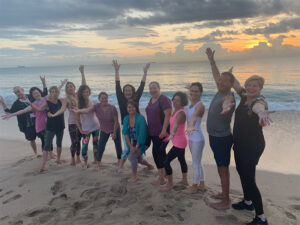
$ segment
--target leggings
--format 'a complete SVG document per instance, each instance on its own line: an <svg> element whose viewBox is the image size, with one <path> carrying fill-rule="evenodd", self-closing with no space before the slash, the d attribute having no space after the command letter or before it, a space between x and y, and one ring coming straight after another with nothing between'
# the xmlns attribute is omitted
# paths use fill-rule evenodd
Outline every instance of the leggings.
<svg viewBox="0 0 300 225"><path fill-rule="evenodd" d="M166 158L166 149L168 142L164 142L157 136L150 136L151 139L153 144L152 149L152 153L157 169L161 169L164 168L164 162Z"/></svg>
<svg viewBox="0 0 300 225"><path fill-rule="evenodd" d="M167 176L168 175L172 175L172 169L170 164L172 160L176 158L177 157L179 162L180 162L181 169L182 173L187 173L187 171L188 171L186 162L185 157L185 149L178 148L174 146L173 146L169 152L168 153L166 157L166 159L164 163L165 168Z"/></svg>
<svg viewBox="0 0 300 225"><path fill-rule="evenodd" d="M41 132L37 133L37 135L40 139L42 144L42 150L44 150L45 146L46 132L46 130L42 130L44 131L39 131ZM53 150L53 145L52 148Z"/></svg>
<svg viewBox="0 0 300 225"><path fill-rule="evenodd" d="M123 150L121 156L122 160L126 160L128 158L130 151L127 146L125 137L122 133L123 147L124 145Z"/></svg>
<svg viewBox="0 0 300 225"><path fill-rule="evenodd" d="M138 163L142 164L143 165L149 165L149 163L144 159L143 158L139 150L134 154L130 153L129 156L129 160L131 163L132 168L132 172L136 173L137 171Z"/></svg>
<svg viewBox="0 0 300 225"><path fill-rule="evenodd" d="M105 148L107 142L110 135L110 133L106 133L102 131L100 133L100 137L99 141L98 150L96 153L96 160L100 162L102 158ZM118 129L116 133L116 138L114 139L115 147L118 159L121 159L122 149L121 144L120 129Z"/></svg>
<svg viewBox="0 0 300 225"><path fill-rule="evenodd" d="M256 166L260 156L259 154L258 159L254 160L248 159L242 159L239 154L238 151L234 150L235 156L236 168L240 178L242 187L244 195L244 199L248 201L251 200L255 209L256 215L260 215L264 213L263 209L262 198L259 190L256 184L255 176L256 170Z"/></svg>
<svg viewBox="0 0 300 225"><path fill-rule="evenodd" d="M82 137L82 156L85 161L89 160L88 159L88 153L87 155L88 150L88 146L91 134L93 138L93 147L94 157L96 152L97 152L98 146L99 130L94 130L96 131L91 132L88 134L83 134Z"/></svg>
<svg viewBox="0 0 300 225"><path fill-rule="evenodd" d="M75 124L69 124L69 133L71 141L70 151L71 153L72 158L74 158L76 153L77 156L81 155L80 154L80 148L81 146L80 141L82 137L82 135L77 127L77 125Z"/></svg>
<svg viewBox="0 0 300 225"><path fill-rule="evenodd" d="M55 131L46 130L45 144L44 151L52 151L53 149L53 142L52 144L54 136L56 136L56 143L57 147L62 147L62 142L64 131L65 130Z"/></svg>
<svg viewBox="0 0 300 225"><path fill-rule="evenodd" d="M189 142L189 146L191 153L192 157L193 173L193 182L194 184L198 184L200 181L204 181L205 179L205 175L204 168L201 161L202 157L203 150L205 142L203 141L198 142L190 141Z"/></svg>

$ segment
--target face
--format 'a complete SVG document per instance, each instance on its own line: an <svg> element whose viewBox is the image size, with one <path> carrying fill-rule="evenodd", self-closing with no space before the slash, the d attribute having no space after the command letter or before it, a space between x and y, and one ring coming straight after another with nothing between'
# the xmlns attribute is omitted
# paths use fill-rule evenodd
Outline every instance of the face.
<svg viewBox="0 0 300 225"><path fill-rule="evenodd" d="M101 102L101 104L106 105L108 104L108 97L106 95L102 94L99 99L99 102Z"/></svg>
<svg viewBox="0 0 300 225"><path fill-rule="evenodd" d="M33 98L36 100L41 98L41 95L39 91L38 90L34 90L32 93Z"/></svg>
<svg viewBox="0 0 300 225"><path fill-rule="evenodd" d="M200 98L202 94L197 86L193 85L194 86L191 86L189 91L190 95L190 97L191 101L200 100Z"/></svg>
<svg viewBox="0 0 300 225"><path fill-rule="evenodd" d="M136 113L136 109L134 105L130 104L128 104L127 109L128 114L130 115L134 115Z"/></svg>
<svg viewBox="0 0 300 225"><path fill-rule="evenodd" d="M82 94L83 98L87 100L89 98L90 94L90 92L88 88L84 89L86 90L83 90Z"/></svg>
<svg viewBox="0 0 300 225"><path fill-rule="evenodd" d="M175 96L172 101L173 103L174 108L177 109L182 107L181 100L182 99L178 96Z"/></svg>
<svg viewBox="0 0 300 225"><path fill-rule="evenodd" d="M127 100L131 99L133 95L133 91L131 87L130 86L126 86L124 89L124 95Z"/></svg>
<svg viewBox="0 0 300 225"><path fill-rule="evenodd" d="M75 94L75 87L72 83L68 83L66 86L66 90L68 94Z"/></svg>
<svg viewBox="0 0 300 225"><path fill-rule="evenodd" d="M160 94L160 90L158 86L156 85L158 84L152 83L149 85L149 91L152 97L154 97L154 98L159 96Z"/></svg>
<svg viewBox="0 0 300 225"><path fill-rule="evenodd" d="M59 91L58 91L55 89L51 89L50 91L50 95L52 99L57 99L59 95Z"/></svg>
<svg viewBox="0 0 300 225"><path fill-rule="evenodd" d="M221 75L218 81L218 88L220 92L226 92L230 91L230 90L232 87L232 83L230 81L230 77L227 75Z"/></svg>
<svg viewBox="0 0 300 225"><path fill-rule="evenodd" d="M259 84L257 80L251 80L253 81L249 81L245 87L246 92L248 97L255 97L259 96L262 89Z"/></svg>
<svg viewBox="0 0 300 225"><path fill-rule="evenodd" d="M13 90L14 94L16 95L18 99L21 99L25 97L24 93L24 89L20 87L15 87Z"/></svg>

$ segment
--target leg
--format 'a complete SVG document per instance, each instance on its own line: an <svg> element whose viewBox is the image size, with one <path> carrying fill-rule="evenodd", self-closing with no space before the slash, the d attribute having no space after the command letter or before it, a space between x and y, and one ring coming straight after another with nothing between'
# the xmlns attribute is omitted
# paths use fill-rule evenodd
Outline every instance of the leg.
<svg viewBox="0 0 300 225"><path fill-rule="evenodd" d="M132 173L131 178L127 181L133 183L137 181L138 177L137 179L137 170L138 162L139 152L137 152L134 154L130 153L129 158L130 163L131 161Z"/></svg>
<svg viewBox="0 0 300 225"><path fill-rule="evenodd" d="M111 134L104 133L106 132L101 131L100 133L100 137L98 146L98 150L97 150L96 155L97 167L99 171L100 168L100 162L101 162L104 150L105 150L106 144L110 135Z"/></svg>
<svg viewBox="0 0 300 225"><path fill-rule="evenodd" d="M36 139L36 135L35 126L30 126L32 127L27 127L24 132L26 140L28 140L30 143L32 150L33 148L34 154L37 158L37 148L35 140Z"/></svg>
<svg viewBox="0 0 300 225"><path fill-rule="evenodd" d="M46 164L48 157L48 153L52 151L51 147L52 145L52 143L55 133L51 131L47 130L46 132L45 143L45 149L43 151L43 160L42 165L39 171L44 171L46 166Z"/></svg>
<svg viewBox="0 0 300 225"><path fill-rule="evenodd" d="M60 164L61 162L61 158L62 146L62 142L64 131L65 130L60 130L62 131L58 131L56 134L56 138L57 152L57 163Z"/></svg>
<svg viewBox="0 0 300 225"><path fill-rule="evenodd" d="M178 160L180 164L182 173L182 180L178 183L184 185L188 185L187 175L188 167L187 169L187 164L185 158L185 149L178 149Z"/></svg>
<svg viewBox="0 0 300 225"><path fill-rule="evenodd" d="M165 165L165 170L167 175L168 181L166 185L160 189L165 192L171 190L173 188L174 184L173 185L172 169L170 164L172 160L176 158L178 156L178 152L176 151L179 149L173 146L169 152L168 153L166 157L164 165Z"/></svg>
<svg viewBox="0 0 300 225"><path fill-rule="evenodd" d="M118 166L120 165L121 159L122 150L121 141L120 129L119 127L116 133L116 138L114 140L116 152L118 161Z"/></svg>
<svg viewBox="0 0 300 225"><path fill-rule="evenodd" d="M87 164L88 158L88 153L87 155L88 150L88 146L90 138L91 133L87 134L83 134L82 137L83 135L82 140L82 151L81 149L83 160L84 158L84 163L83 167L86 168L88 167L88 162Z"/></svg>
<svg viewBox="0 0 300 225"><path fill-rule="evenodd" d="M42 150L44 150L45 144L45 135L46 131L44 129L42 132L41 130L38 134L37 132L37 136L40 138L42 145Z"/></svg>
<svg viewBox="0 0 300 225"><path fill-rule="evenodd" d="M129 152L129 150L126 144L125 136L122 134L123 145L124 145L123 151L121 157L120 163L118 171L120 172L122 171L127 158L128 158Z"/></svg>
<svg viewBox="0 0 300 225"><path fill-rule="evenodd" d="M79 153L80 151L80 140L78 144L78 133L77 135L78 130L76 124L69 124L68 129L69 127L69 133L71 141L71 143L70 150L72 159L71 160L71 165L76 165L75 156L76 152L77 154L78 148L79 146Z"/></svg>
<svg viewBox="0 0 300 225"><path fill-rule="evenodd" d="M148 167L146 168L149 170L151 170L155 168L145 159L143 157L139 151L138 162L139 163Z"/></svg>
<svg viewBox="0 0 300 225"><path fill-rule="evenodd" d="M34 153L35 156L39 155L37 153L37 146L35 140L31 140L33 141L30 141L31 148L33 149Z"/></svg>
<svg viewBox="0 0 300 225"><path fill-rule="evenodd" d="M50 151L45 151L44 149L42 159L42 164L40 170L39 168L39 172L42 172L46 170L45 165L46 167L46 163L48 159L48 152Z"/></svg>

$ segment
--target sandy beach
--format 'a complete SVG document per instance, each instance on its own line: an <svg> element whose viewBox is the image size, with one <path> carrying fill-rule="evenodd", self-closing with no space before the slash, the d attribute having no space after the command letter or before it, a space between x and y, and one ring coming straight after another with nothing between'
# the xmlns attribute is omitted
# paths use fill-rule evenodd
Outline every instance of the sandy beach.
<svg viewBox="0 0 300 225"><path fill-rule="evenodd" d="M96 172L93 165L85 171L78 165L74 167L70 166L69 139L68 130L65 129L62 158L66 161L58 166L54 161L50 161L47 172L40 174L36 172L41 163L41 159L34 159L29 143L25 142L23 134L18 131L16 119L12 118L8 121L0 120L0 224L33 224L79 224L129 224L182 224L233 225L244 224L250 221L254 215L253 212L241 212L230 209L223 211L217 211L209 207L209 202L214 201L209 195L220 190L219 180L214 162L213 156L208 144L205 126L206 116L202 126L206 140L203 159L206 172L206 184L208 188L207 192L187 195L180 192L186 187L176 185L174 189L167 193L160 192L158 187L151 184L156 175L156 170L148 171L142 168L138 169L139 181L135 184L126 183L131 171L129 163L126 163L124 172L120 174L116 172L117 168L113 142L109 140L102 162L101 172ZM300 223L300 163L298 150L300 146L300 111L280 111L273 115L274 124L264 129L267 146L258 166L257 182L262 194L265 212L270 224L275 225L295 225ZM231 201L236 202L243 196L238 174L235 169L233 156L232 158L231 175ZM181 179L178 161L174 160L171 165L175 168L174 173L175 181ZM189 182L192 183L191 155L187 147L186 156L189 162ZM147 159L152 162L151 150L147 150ZM89 151L90 161L93 153Z"/></svg>

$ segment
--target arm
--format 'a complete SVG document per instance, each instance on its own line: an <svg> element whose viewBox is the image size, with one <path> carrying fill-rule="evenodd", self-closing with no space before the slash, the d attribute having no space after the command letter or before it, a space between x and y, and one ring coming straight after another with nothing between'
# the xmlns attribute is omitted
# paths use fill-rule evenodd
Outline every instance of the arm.
<svg viewBox="0 0 300 225"><path fill-rule="evenodd" d="M147 73L150 66L150 63L148 63L144 66L143 70L144 74L141 81L144 82L146 82Z"/></svg>
<svg viewBox="0 0 300 225"><path fill-rule="evenodd" d="M112 137L113 141L116 137L117 130L119 127L118 115L114 115L114 119L113 117L114 121L114 127Z"/></svg>
<svg viewBox="0 0 300 225"><path fill-rule="evenodd" d="M163 127L161 132L159 136L160 139L161 137L161 139L165 137L167 132L167 128L168 128L171 115L172 109L173 108L166 108L168 109L164 110L164 116L165 114L164 120Z"/></svg>
<svg viewBox="0 0 300 225"><path fill-rule="evenodd" d="M235 105L234 97L231 95L227 95L229 96L225 96L223 99L222 104L222 111L223 112L219 113L223 115L229 112Z"/></svg>
<svg viewBox="0 0 300 225"><path fill-rule="evenodd" d="M259 124L262 126L270 125L273 122L271 118L270 119L270 114L274 113L276 111L267 111L264 103L258 101L258 102L255 103L252 109L253 112L258 115L259 119Z"/></svg>
<svg viewBox="0 0 300 225"><path fill-rule="evenodd" d="M220 77L220 73L214 59L214 55L215 51L213 51L209 48L207 48L206 51L207 56L209 61L211 65L211 69L212 71L213 77L217 85L217 83Z"/></svg>
<svg viewBox="0 0 300 225"><path fill-rule="evenodd" d="M39 107L38 107L34 105L30 102L30 105L32 109L32 111L43 111L47 109L48 107L47 102L45 102Z"/></svg>
<svg viewBox="0 0 300 225"><path fill-rule="evenodd" d="M2 119L6 120L14 116L16 116L32 111L32 110L31 106L26 107L25 109L17 111L18 112L12 113L6 113L6 114L2 116Z"/></svg>
<svg viewBox="0 0 300 225"><path fill-rule="evenodd" d="M66 84L68 80L66 79L62 80L61 79L61 83L58 87L59 90L61 90L65 84Z"/></svg>
<svg viewBox="0 0 300 225"><path fill-rule="evenodd" d="M60 100L62 104L61 108L54 114L53 114L49 112L48 113L48 117L55 117L65 112L66 108L67 108L67 104L66 100L62 99L60 99Z"/></svg>
<svg viewBox="0 0 300 225"><path fill-rule="evenodd" d="M40 77L43 87L42 97L49 95L48 94L47 86L46 83L45 76L40 76ZM33 98L32 101L34 101Z"/></svg>
<svg viewBox="0 0 300 225"><path fill-rule="evenodd" d="M73 112L81 114L82 113L89 113L93 111L95 111L94 108L93 104L92 106L90 106L87 108L79 109L75 108L77 109L72 109Z"/></svg>
<svg viewBox="0 0 300 225"><path fill-rule="evenodd" d="M9 110L6 105L2 96L0 96L0 104L2 105L3 109L5 112L9 112Z"/></svg>
<svg viewBox="0 0 300 225"><path fill-rule="evenodd" d="M191 135L193 131L198 130L193 126L195 126L197 119L197 117L203 117L205 111L205 107L201 102L196 108L191 118L189 123L189 127L186 132L189 135Z"/></svg>
<svg viewBox="0 0 300 225"><path fill-rule="evenodd" d="M113 60L112 63L113 66L115 71L115 81L120 81L120 77L119 72L120 64L118 64L117 60Z"/></svg>
<svg viewBox="0 0 300 225"><path fill-rule="evenodd" d="M186 119L186 116L184 112L181 112L177 114L175 120L174 124L171 131L170 130L170 135L168 139L170 140L175 136L177 129L179 125L185 123Z"/></svg>
<svg viewBox="0 0 300 225"><path fill-rule="evenodd" d="M79 70L81 74L82 80L81 85L87 85L84 72L84 65L80 65Z"/></svg>

